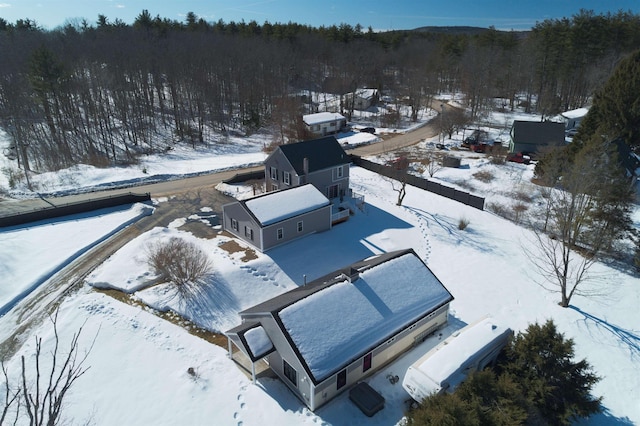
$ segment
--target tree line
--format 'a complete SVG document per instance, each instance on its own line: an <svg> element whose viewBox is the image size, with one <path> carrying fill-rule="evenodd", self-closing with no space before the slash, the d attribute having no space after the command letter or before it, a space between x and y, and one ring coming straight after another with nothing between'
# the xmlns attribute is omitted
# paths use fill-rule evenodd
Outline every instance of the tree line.
<svg viewBox="0 0 640 426"><path fill-rule="evenodd" d="M601 15L585 10L571 18L543 21L528 32L505 32L491 28L471 33L452 33L416 30L381 32L345 24L316 28L294 23L207 22L190 11L183 22L161 18L143 10L131 25L100 15L94 24L77 20L50 31L42 30L34 20L26 19L10 23L0 18L0 127L8 133L13 145L4 153L14 157L22 170L50 171L81 163L103 166L135 161L137 155L169 149L175 142L210 143L231 130L246 133L269 127L279 140L300 138L300 115L317 110L308 95L312 92L327 92L342 95L363 87L373 87L412 109L411 119L437 95L446 92L464 93L471 119L483 118L500 98L499 107L514 109L517 105L546 116L586 105L596 89L602 85L621 58L640 45L640 17L629 12ZM342 112L349 116L353 108L344 103Z"/></svg>

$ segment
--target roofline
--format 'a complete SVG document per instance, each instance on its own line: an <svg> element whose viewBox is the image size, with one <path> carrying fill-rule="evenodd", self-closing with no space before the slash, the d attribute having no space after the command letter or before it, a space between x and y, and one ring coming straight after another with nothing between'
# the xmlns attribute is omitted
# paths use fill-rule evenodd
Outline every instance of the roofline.
<svg viewBox="0 0 640 426"><path fill-rule="evenodd" d="M259 220L257 218L251 210L246 204L246 202L260 198L274 195L274 194L290 190L298 189L304 187L308 185L313 185L309 183L304 183L306 184L296 186L292 186L288 188L284 188L258 195L254 197L244 200L240 200L238 201L252 218L259 224L261 229L275 224L280 223L305 214L309 213L309 211L288 217L278 221L265 225ZM327 199L328 204L324 205L319 208L310 211L318 210L331 204L331 201ZM233 204L232 202L227 204ZM321 193L323 196L325 195Z"/></svg>
<svg viewBox="0 0 640 426"><path fill-rule="evenodd" d="M302 293L297 297L293 298L286 303L271 310L253 311L253 307L239 313L241 317L246 314L251 319L264 315L271 316L276 322L282 334L300 362L307 375L316 386L344 367L343 365L333 371L323 380L318 381L313 374L292 338L286 329L279 315L280 311L313 294L344 281L344 275L349 276L350 271L354 269L363 272L388 261L409 254L413 254L433 276L449 295L448 299L416 319L414 323L421 320L433 312L450 303L455 299L451 293L412 248L384 253L366 258L332 272L314 280L304 286L298 287L283 294ZM364 351L350 360L346 365L351 363L362 355L367 353L379 346L383 342L405 330L410 325L406 325L387 336L382 337ZM254 307L258 307L267 303L265 302Z"/></svg>

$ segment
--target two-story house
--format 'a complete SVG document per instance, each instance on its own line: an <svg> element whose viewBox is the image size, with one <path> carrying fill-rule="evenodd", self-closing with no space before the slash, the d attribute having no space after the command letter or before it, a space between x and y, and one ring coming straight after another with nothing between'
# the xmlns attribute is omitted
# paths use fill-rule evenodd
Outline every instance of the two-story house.
<svg viewBox="0 0 640 426"><path fill-rule="evenodd" d="M330 200L349 196L349 170L350 158L332 135L323 138L282 145L278 146L275 151L270 154L265 161L265 175L266 191L272 191L297 186L309 183L315 187Z"/></svg>

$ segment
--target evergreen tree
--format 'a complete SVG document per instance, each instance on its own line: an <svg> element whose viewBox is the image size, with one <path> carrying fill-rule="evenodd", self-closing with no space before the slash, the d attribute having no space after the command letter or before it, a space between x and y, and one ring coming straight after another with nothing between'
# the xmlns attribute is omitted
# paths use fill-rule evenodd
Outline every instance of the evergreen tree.
<svg viewBox="0 0 640 426"><path fill-rule="evenodd" d="M586 143L594 136L604 139L604 142L609 142L617 138L621 138L632 147L640 147L640 49L621 61L609 79L601 89L597 91L594 97L593 104L585 118L582 122L574 139L574 144L580 146Z"/></svg>
<svg viewBox="0 0 640 426"><path fill-rule="evenodd" d="M569 424L574 418L587 417L601 411L601 398L594 398L590 393L593 386L599 381L599 377L592 372L587 360L574 361L574 345L572 339L565 339L563 335L557 331L555 324L549 320L542 326L536 323L529 326L525 332L517 334L506 350L506 358L505 371L517 380L527 399L538 411L543 418L552 424Z"/></svg>

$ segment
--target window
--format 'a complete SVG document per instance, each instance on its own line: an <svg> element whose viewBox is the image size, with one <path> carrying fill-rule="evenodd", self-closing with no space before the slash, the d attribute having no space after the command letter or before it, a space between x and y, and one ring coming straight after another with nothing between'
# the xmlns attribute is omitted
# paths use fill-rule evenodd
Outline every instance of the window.
<svg viewBox="0 0 640 426"><path fill-rule="evenodd" d="M299 233L303 231L303 221L299 221L298 223L297 221L297 232Z"/></svg>
<svg viewBox="0 0 640 426"><path fill-rule="evenodd" d="M245 237L247 237L253 240L253 229L247 226L245 226Z"/></svg>
<svg viewBox="0 0 640 426"><path fill-rule="evenodd" d="M336 126L336 122L330 122L330 127L335 127Z"/></svg>
<svg viewBox="0 0 640 426"><path fill-rule="evenodd" d="M291 383L295 385L297 388L297 371L284 360L283 361L283 371L286 378L291 381Z"/></svg>
<svg viewBox="0 0 640 426"><path fill-rule="evenodd" d="M238 224L237 220L232 218L231 221L231 225L233 230L238 231Z"/></svg>
<svg viewBox="0 0 640 426"><path fill-rule="evenodd" d="M334 185L327 187L327 198L332 199L338 197L339 191L339 185L337 184L335 185Z"/></svg>
<svg viewBox="0 0 640 426"><path fill-rule="evenodd" d="M278 228L277 231L277 238L278 240L283 239L283 228Z"/></svg>
<svg viewBox="0 0 640 426"><path fill-rule="evenodd" d="M283 171L283 181L286 185L290 185L290 173L285 171L284 173Z"/></svg>
<svg viewBox="0 0 640 426"><path fill-rule="evenodd" d="M343 178L343 167L341 166L337 168L336 169L336 178L341 179L339 178Z"/></svg>
<svg viewBox="0 0 640 426"><path fill-rule="evenodd" d="M337 389L339 389L345 386L346 384L347 378L346 369L344 369L337 374Z"/></svg>
<svg viewBox="0 0 640 426"><path fill-rule="evenodd" d="M270 175L272 180L278 180L278 172L277 168L273 167L270 167Z"/></svg>
<svg viewBox="0 0 640 426"><path fill-rule="evenodd" d="M372 364L372 353L367 353L369 354L366 354L363 360L363 372L365 372L369 370L371 368Z"/></svg>

